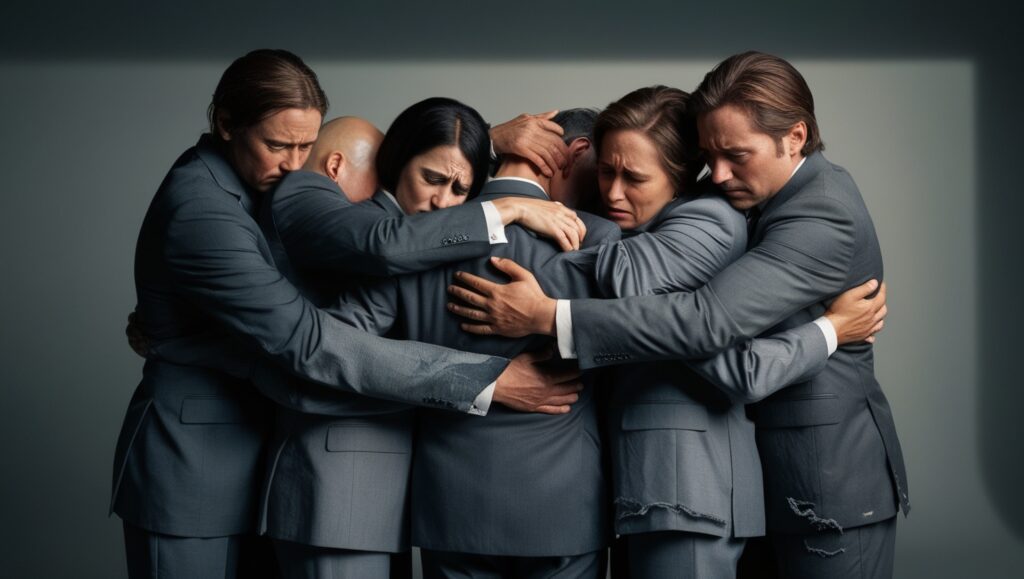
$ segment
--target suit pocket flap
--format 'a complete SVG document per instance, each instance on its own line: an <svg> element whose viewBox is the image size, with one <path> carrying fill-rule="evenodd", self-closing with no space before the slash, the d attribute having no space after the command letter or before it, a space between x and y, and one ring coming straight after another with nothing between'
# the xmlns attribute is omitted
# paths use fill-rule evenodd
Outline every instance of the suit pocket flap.
<svg viewBox="0 0 1024 579"><path fill-rule="evenodd" d="M180 416L180 422L186 424L211 424L240 423L245 421L245 413L240 403L234 399L214 396L190 396L183 399Z"/></svg>
<svg viewBox="0 0 1024 579"><path fill-rule="evenodd" d="M695 404L685 404L666 402L644 404L632 404L624 407L621 424L621 428L626 431L639 430L672 429L703 431L707 430L707 411L705 407Z"/></svg>
<svg viewBox="0 0 1024 579"><path fill-rule="evenodd" d="M839 398L833 395L828 397L785 400L763 403L756 408L756 425L760 428L783 428L813 426L837 424L841 421L841 404Z"/></svg>
<svg viewBox="0 0 1024 579"><path fill-rule="evenodd" d="M366 424L355 424L333 425L328 428L326 444L326 450L330 452L364 452L397 453L406 454L411 452L412 436L411 430L409 425L391 422L385 425Z"/></svg>

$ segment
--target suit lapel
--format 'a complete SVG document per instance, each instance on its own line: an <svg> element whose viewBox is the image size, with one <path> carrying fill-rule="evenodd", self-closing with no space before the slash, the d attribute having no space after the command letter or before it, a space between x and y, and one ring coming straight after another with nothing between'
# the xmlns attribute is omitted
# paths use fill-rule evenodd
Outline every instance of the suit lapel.
<svg viewBox="0 0 1024 579"><path fill-rule="evenodd" d="M227 160L217 147L209 134L203 134L196 146L196 153L209 170L214 179L222 190L236 197L247 213L255 218L258 212L257 197L249 188L245 186Z"/></svg>
<svg viewBox="0 0 1024 579"><path fill-rule="evenodd" d="M778 193L760 207L760 214L756 217L748 239L749 246L753 247L763 238L765 223L769 222L772 214L811 182L828 166L828 162L820 152L815 152L805 160L803 164Z"/></svg>

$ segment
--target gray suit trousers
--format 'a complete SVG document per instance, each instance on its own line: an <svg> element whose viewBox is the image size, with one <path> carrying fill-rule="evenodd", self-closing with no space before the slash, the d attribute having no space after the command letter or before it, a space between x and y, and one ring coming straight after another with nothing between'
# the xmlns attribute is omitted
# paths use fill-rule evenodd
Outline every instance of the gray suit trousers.
<svg viewBox="0 0 1024 579"><path fill-rule="evenodd" d="M774 534L770 539L779 567L779 576L788 579L891 579L893 575L896 528L896 516L877 523L846 529L842 532L820 532L805 534Z"/></svg>
<svg viewBox="0 0 1024 579"><path fill-rule="evenodd" d="M247 534L207 538L181 537L148 531L124 522L124 531L128 578L136 579L274 579L276 566L269 541L262 537Z"/></svg>
<svg viewBox="0 0 1024 579"><path fill-rule="evenodd" d="M484 555L438 551L423 549L421 553L424 579L604 579L607 565L607 551L603 549L575 556L527 557Z"/></svg>
<svg viewBox="0 0 1024 579"><path fill-rule="evenodd" d="M742 538L722 537L684 531L665 531L627 535L629 579L735 579L737 564L746 541Z"/></svg>
<svg viewBox="0 0 1024 579"><path fill-rule="evenodd" d="M390 579L391 553L360 551L320 547L273 539L273 544L279 565L282 579Z"/></svg>

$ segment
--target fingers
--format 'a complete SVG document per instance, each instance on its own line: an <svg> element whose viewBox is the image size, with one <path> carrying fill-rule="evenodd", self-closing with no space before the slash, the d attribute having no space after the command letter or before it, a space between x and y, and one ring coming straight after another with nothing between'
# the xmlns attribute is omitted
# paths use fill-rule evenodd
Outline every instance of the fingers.
<svg viewBox="0 0 1024 579"><path fill-rule="evenodd" d="M461 323L460 328L464 331L472 334L489 336L495 334L493 327L488 324L481 324Z"/></svg>
<svg viewBox="0 0 1024 579"><path fill-rule="evenodd" d="M558 415L570 413L571 407L567 405L561 406L556 406L547 405L543 406L540 406L535 409L535 413L540 413Z"/></svg>
<svg viewBox="0 0 1024 579"><path fill-rule="evenodd" d="M452 296L478 309L485 309L487 302L487 298L466 288L456 285L448 285L448 293ZM452 304L450 305L461 306L460 304Z"/></svg>
<svg viewBox="0 0 1024 579"><path fill-rule="evenodd" d="M533 274L528 270L524 268L512 259L496 257L492 257L491 262L497 269L508 276L514 281L534 280Z"/></svg>
<svg viewBox="0 0 1024 579"><path fill-rule="evenodd" d="M458 281L486 297L490 297L494 289L499 285L476 275L460 271L455 273L455 277Z"/></svg>
<svg viewBox="0 0 1024 579"><path fill-rule="evenodd" d="M535 163L546 177L552 177L557 170L564 166L566 161L565 146L559 137L551 133L544 133L542 139L534 142L528 150L532 150L533 154L537 156L541 159L541 163Z"/></svg>
<svg viewBox="0 0 1024 579"><path fill-rule="evenodd" d="M579 249L579 242L577 238L575 229L564 229L559 231L559 233L556 239L562 251L573 251Z"/></svg>
<svg viewBox="0 0 1024 579"><path fill-rule="evenodd" d="M553 364L549 366L545 366L545 371L550 385L548 388L561 393L573 392L582 390L583 384L580 379L581 373L576 364L566 365Z"/></svg>
<svg viewBox="0 0 1024 579"><path fill-rule="evenodd" d="M552 158L546 157L539 154L532 149L528 149L523 152L528 161L529 161L539 169L544 176L549 178L554 175L554 162Z"/></svg>
<svg viewBox="0 0 1024 579"><path fill-rule="evenodd" d="M451 301L447 303L447 307L451 313L473 321L479 323L490 323L490 318L486 312L475 307L471 307Z"/></svg>
<svg viewBox="0 0 1024 579"><path fill-rule="evenodd" d="M579 399L579 394L577 393L568 394L559 396L553 396L546 400L544 405L559 406L575 404Z"/></svg>
<svg viewBox="0 0 1024 579"><path fill-rule="evenodd" d="M556 235L554 239L558 245L560 250L564 252L572 251L575 249L571 240L564 230L559 230Z"/></svg>
<svg viewBox="0 0 1024 579"><path fill-rule="evenodd" d="M844 294L848 299L863 299L870 295L878 286L877 280L872 279L860 285L850 289Z"/></svg>
<svg viewBox="0 0 1024 579"><path fill-rule="evenodd" d="M539 113L534 116L541 120L550 121L559 113L559 109L548 111L543 113ZM554 123L550 123L556 126L558 134L563 134L562 127Z"/></svg>

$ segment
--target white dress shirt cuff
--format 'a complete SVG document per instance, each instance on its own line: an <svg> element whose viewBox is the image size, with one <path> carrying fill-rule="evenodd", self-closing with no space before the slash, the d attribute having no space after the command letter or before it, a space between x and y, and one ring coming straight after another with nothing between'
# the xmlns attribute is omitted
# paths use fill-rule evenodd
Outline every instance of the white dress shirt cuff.
<svg viewBox="0 0 1024 579"><path fill-rule="evenodd" d="M822 316L814 320L814 324L818 325L824 336L826 341L829 357L838 349L838 338L833 325L826 317Z"/></svg>
<svg viewBox="0 0 1024 579"><path fill-rule="evenodd" d="M570 300L560 299L556 301L556 334L557 342L560 354L563 359L576 359L577 355L573 333Z"/></svg>
<svg viewBox="0 0 1024 579"><path fill-rule="evenodd" d="M488 239L490 244L503 244L508 242L505 232L500 213L491 201L486 201L481 203L485 217L488 234Z"/></svg>
<svg viewBox="0 0 1024 579"><path fill-rule="evenodd" d="M496 381L488 385L474 400L468 412L470 414L480 416L486 416L489 410L493 397L496 386Z"/></svg>

